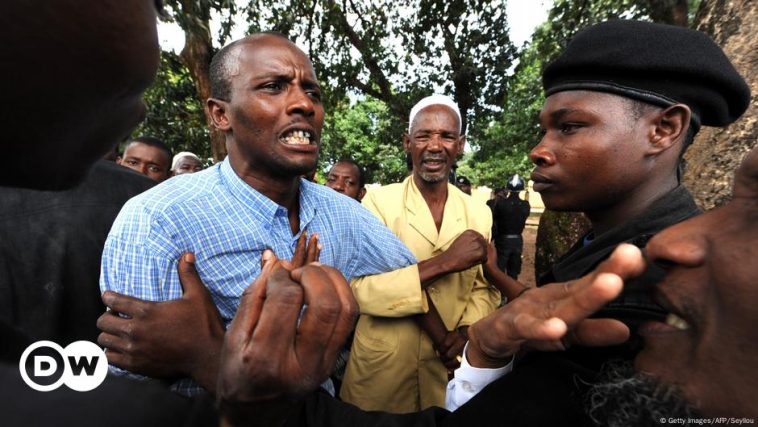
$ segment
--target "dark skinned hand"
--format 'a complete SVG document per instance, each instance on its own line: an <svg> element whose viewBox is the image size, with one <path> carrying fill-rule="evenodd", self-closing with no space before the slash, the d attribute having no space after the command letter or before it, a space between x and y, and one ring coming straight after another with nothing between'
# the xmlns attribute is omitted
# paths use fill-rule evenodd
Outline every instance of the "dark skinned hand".
<svg viewBox="0 0 758 427"><path fill-rule="evenodd" d="M217 390L223 416L232 424L275 425L280 424L296 401L319 386L328 376L339 352L354 324L359 309L344 277L336 269L316 263L288 271L273 254L268 251L262 273L244 293L238 311L225 336Z"/></svg>
<svg viewBox="0 0 758 427"><path fill-rule="evenodd" d="M194 266L194 254L186 253L179 259L178 274L184 293L181 299L158 302L146 301L110 291L103 292L102 301L111 309L99 317L97 325L102 331L97 340L105 348L109 363L133 372L156 378L172 378L191 377L211 393L215 393L219 358L223 341L224 331L222 319L206 288L202 283ZM299 238L292 260L281 262L282 267L291 270L318 260L320 249L317 234L311 235L309 243L305 230ZM127 318L118 315L123 313Z"/></svg>
<svg viewBox="0 0 758 427"><path fill-rule="evenodd" d="M447 332L443 341L439 344L434 346L444 366L450 371L457 369L460 365L459 357L461 356L467 340L466 336L458 330Z"/></svg>
<svg viewBox="0 0 758 427"><path fill-rule="evenodd" d="M622 244L613 253L610 258L603 262L591 273L577 280L561 283L556 283L528 290L510 303L472 325L468 330L469 342L466 356L472 366L482 368L503 367L522 347L546 351L566 350L570 345L603 346L624 343L628 338L630 330L621 322L614 319L587 319L590 315L618 296L623 288L623 280L640 275L646 266L638 248L632 245Z"/></svg>
<svg viewBox="0 0 758 427"><path fill-rule="evenodd" d="M215 388L215 380L224 332L222 319L206 288L200 280L194 266L194 254L186 253L179 259L178 272L183 291L182 299L162 302L150 302L109 291L103 293L102 300L109 309L97 320L97 326L102 332L98 338L98 343L107 348L106 353L109 363L136 373L158 378L176 378L191 376L212 393ZM129 316L124 318L118 314Z"/></svg>
<svg viewBox="0 0 758 427"><path fill-rule="evenodd" d="M486 261L487 257L487 242L481 234L473 230L464 230L453 242L444 253L444 257L450 266L449 272L456 272L461 271L482 263Z"/></svg>

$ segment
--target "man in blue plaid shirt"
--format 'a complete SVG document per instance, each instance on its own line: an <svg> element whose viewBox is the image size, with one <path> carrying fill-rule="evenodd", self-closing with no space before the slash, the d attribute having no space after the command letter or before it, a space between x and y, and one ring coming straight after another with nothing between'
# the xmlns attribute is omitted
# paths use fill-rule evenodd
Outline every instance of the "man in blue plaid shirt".
<svg viewBox="0 0 758 427"><path fill-rule="evenodd" d="M193 252L196 258L195 266L227 326L238 308L242 293L260 273L261 253L268 247L282 259L291 259L302 233L318 234L320 262L337 268L348 279L391 271L416 263L415 257L397 237L357 202L326 187L309 182L299 177L316 166L324 115L318 83L310 61L302 51L281 35L263 33L250 36L228 45L215 56L211 65L212 96L207 102L214 126L225 134L229 155L223 162L202 172L173 178L129 201L116 219L104 248L100 288L151 301L174 300L183 295L176 264L184 252ZM173 389L184 394L193 394L202 390L197 383L187 378L173 383ZM105 340L111 357L119 353L119 342Z"/></svg>

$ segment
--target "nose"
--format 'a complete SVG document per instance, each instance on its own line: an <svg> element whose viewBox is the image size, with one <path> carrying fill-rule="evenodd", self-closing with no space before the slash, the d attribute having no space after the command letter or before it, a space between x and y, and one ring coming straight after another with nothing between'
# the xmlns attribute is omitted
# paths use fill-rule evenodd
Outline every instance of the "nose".
<svg viewBox="0 0 758 427"><path fill-rule="evenodd" d="M332 187L335 190L339 192L344 193L345 189L344 181L340 179L339 179L335 181Z"/></svg>
<svg viewBox="0 0 758 427"><path fill-rule="evenodd" d="M656 262L660 264L668 264L681 265L687 267L697 267L704 263L707 256L709 244L708 238L703 232L703 226L697 218L671 227L659 233L650 240L645 248L649 262Z"/></svg>
<svg viewBox="0 0 758 427"><path fill-rule="evenodd" d="M290 92L289 103L287 111L290 114L300 114L307 117L315 115L315 110L314 101L310 94L302 87L293 85L293 88Z"/></svg>
<svg viewBox="0 0 758 427"><path fill-rule="evenodd" d="M427 145L427 151L438 152L442 151L442 148L443 142L440 134L436 133L429 138Z"/></svg>
<svg viewBox="0 0 758 427"><path fill-rule="evenodd" d="M533 148L529 154L529 157L532 163L540 167L544 167L554 165L556 161L554 154L548 149L543 138L538 145Z"/></svg>

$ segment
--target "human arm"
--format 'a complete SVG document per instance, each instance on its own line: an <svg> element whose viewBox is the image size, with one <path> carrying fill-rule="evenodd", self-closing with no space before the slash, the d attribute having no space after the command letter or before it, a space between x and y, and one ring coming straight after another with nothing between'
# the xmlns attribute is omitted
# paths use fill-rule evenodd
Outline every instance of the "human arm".
<svg viewBox="0 0 758 427"><path fill-rule="evenodd" d="M157 378L174 378L191 377L211 393L215 392L218 364L224 332L221 317L206 288L201 281L194 266L194 255L186 252L178 262L178 275L185 294L179 299L160 302L146 301L109 291L103 293L103 301L109 310L98 319L98 327L103 331L98 338L99 343L108 348L106 354L110 363L133 372ZM279 261L286 268L291 270L317 260L319 253L318 235L313 234L306 246L307 233L303 232L298 241L292 261Z"/></svg>
<svg viewBox="0 0 758 427"><path fill-rule="evenodd" d="M512 278L499 269L497 262L497 253L493 242L489 242L488 249L487 261L482 264L483 268L484 276L489 282L499 290L502 295L506 297L509 303L529 287Z"/></svg>

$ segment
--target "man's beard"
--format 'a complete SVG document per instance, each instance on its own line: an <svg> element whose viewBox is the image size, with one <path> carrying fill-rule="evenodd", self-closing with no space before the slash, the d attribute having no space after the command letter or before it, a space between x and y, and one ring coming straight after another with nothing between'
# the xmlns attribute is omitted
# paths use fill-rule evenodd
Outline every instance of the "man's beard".
<svg viewBox="0 0 758 427"><path fill-rule="evenodd" d="M683 398L680 391L676 387L662 383L647 375L636 373L630 361L607 363L601 372L598 383L593 385L586 396L587 414L597 424L603 426L662 426L661 420L667 421L671 418L700 418L699 412Z"/></svg>

